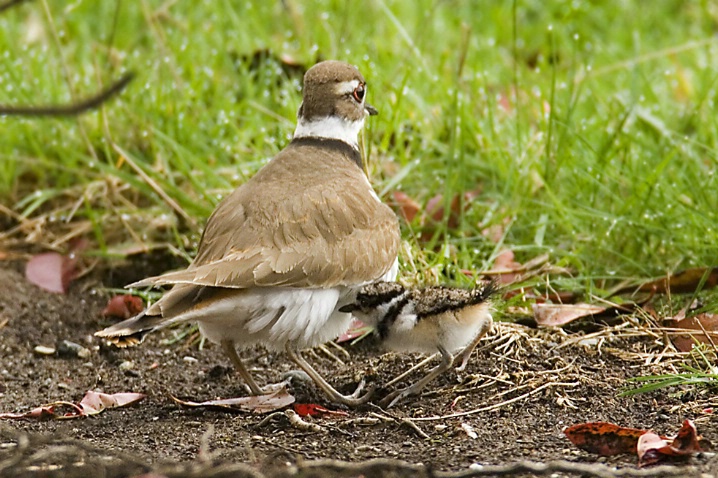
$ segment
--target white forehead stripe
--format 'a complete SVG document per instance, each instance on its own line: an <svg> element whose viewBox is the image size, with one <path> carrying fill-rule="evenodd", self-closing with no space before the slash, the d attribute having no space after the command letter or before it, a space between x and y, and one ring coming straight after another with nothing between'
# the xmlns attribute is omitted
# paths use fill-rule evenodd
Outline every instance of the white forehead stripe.
<svg viewBox="0 0 718 478"><path fill-rule="evenodd" d="M359 86L360 82L359 80L352 80L350 81L345 81L337 84L336 89L337 93L341 95L346 94L350 94Z"/></svg>

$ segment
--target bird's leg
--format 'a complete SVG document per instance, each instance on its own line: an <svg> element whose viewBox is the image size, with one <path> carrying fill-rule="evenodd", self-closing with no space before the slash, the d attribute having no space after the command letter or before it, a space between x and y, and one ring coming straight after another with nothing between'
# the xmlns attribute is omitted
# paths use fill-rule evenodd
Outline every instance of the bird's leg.
<svg viewBox="0 0 718 478"><path fill-rule="evenodd" d="M249 388L252 395L261 395L265 393L257 384L238 356L236 349L233 342L229 340L220 342L225 353L228 355L234 366Z"/></svg>
<svg viewBox="0 0 718 478"><path fill-rule="evenodd" d="M335 389L303 358L300 353L288 343L285 349L290 359L296 363L316 384L332 401L352 407L360 405L368 402L374 392L373 386L362 396L358 396L363 386L363 381L352 395L347 396L340 393Z"/></svg>
<svg viewBox="0 0 718 478"><path fill-rule="evenodd" d="M441 363L431 370L421 379L408 387L394 391L383 399L379 404L384 407L390 408L402 399L409 396L417 394L429 383L441 374L450 369L454 359L451 353L439 345L439 350L442 359Z"/></svg>
<svg viewBox="0 0 718 478"><path fill-rule="evenodd" d="M455 369L459 372L465 370L469 360L473 352L485 334L491 330L493 321L490 315L484 320L481 328L475 338L455 357L454 362L461 361L461 364Z"/></svg>

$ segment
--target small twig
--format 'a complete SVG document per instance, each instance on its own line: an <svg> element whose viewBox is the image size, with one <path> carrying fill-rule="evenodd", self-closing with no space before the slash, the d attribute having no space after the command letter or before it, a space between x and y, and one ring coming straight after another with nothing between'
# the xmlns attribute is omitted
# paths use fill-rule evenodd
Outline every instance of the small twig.
<svg viewBox="0 0 718 478"><path fill-rule="evenodd" d="M197 226L196 221L175 201L143 170L132 160L131 156L116 144L112 144L113 148L152 189L176 212L181 216L192 226L196 228Z"/></svg>
<svg viewBox="0 0 718 478"><path fill-rule="evenodd" d="M296 428L303 431L316 432L322 432L326 430L323 427L317 424L306 421L298 414L294 410L288 409L284 413L287 417L291 425Z"/></svg>
<svg viewBox="0 0 718 478"><path fill-rule="evenodd" d="M114 83L101 91L95 95L83 100L67 105L27 106L16 106L0 105L0 115L33 116L74 116L96 108L124 89L134 77L134 72L127 73Z"/></svg>
<svg viewBox="0 0 718 478"><path fill-rule="evenodd" d="M284 412L280 411L278 411L270 414L265 417L259 422L255 425L254 424L254 428L260 428L264 426L270 422L270 421L278 416L285 416Z"/></svg>
<svg viewBox="0 0 718 478"><path fill-rule="evenodd" d="M421 438L426 439L432 438L422 430L414 423L408 418L398 417L386 411L380 407L371 403L370 405L380 411L382 413L369 412L370 415L383 422L391 422L399 424L401 426L406 426L410 428L418 434Z"/></svg>
<svg viewBox="0 0 718 478"><path fill-rule="evenodd" d="M407 418L403 418L398 420L401 425L406 426L410 428L416 432L420 437L424 439L429 440L431 437L419 428L417 424Z"/></svg>
<svg viewBox="0 0 718 478"><path fill-rule="evenodd" d="M494 410L529 397L547 388L555 386L568 387L574 387L581 384L577 382L549 382L538 387L520 396L505 401L500 403L475 409L469 411L456 413L442 416L408 418L408 420L415 421L433 421L472 415L478 413Z"/></svg>

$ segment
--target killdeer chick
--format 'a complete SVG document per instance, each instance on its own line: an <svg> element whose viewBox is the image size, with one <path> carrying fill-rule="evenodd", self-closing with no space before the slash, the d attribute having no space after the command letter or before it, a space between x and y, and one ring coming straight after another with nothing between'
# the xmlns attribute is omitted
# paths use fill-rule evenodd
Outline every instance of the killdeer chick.
<svg viewBox="0 0 718 478"><path fill-rule="evenodd" d="M95 333L121 346L138 344L146 333L173 324L198 321L201 333L210 341L221 345L254 395L262 392L237 355L236 348L260 344L273 351L284 351L333 401L352 406L366 402L371 391L359 398L359 389L348 397L339 393L301 356L299 350L319 345L335 338L348 328L352 314L338 310L354 300L359 287L376 280L395 280L400 236L397 218L390 208L381 202L365 176L357 139L367 116L378 113L365 100L367 88L364 78L354 66L338 61L324 61L308 70L304 78L303 99L293 140L253 177L223 200L207 221L194 262L186 269L142 280L127 287L173 286L164 296L141 314Z"/></svg>
<svg viewBox="0 0 718 478"><path fill-rule="evenodd" d="M406 388L395 391L383 399L382 404L390 407L405 397L416 394L429 383L452 366L455 359L452 353L462 350L457 358L465 365L482 336L491 329L492 321L488 299L495 290L495 285L491 283L470 290L440 286L435 286L417 289L407 289L395 282L377 282L365 286L358 294L355 302L339 309L351 313L365 324L374 326L384 345L391 350L406 352L434 353L439 352L442 358L441 363L426 374L423 378Z"/></svg>

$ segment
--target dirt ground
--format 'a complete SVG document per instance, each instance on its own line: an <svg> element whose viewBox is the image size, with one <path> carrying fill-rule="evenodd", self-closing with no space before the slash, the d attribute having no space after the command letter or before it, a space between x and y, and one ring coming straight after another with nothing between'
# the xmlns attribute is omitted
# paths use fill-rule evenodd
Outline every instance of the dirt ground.
<svg viewBox="0 0 718 478"><path fill-rule="evenodd" d="M607 421L672 435L686 417L694 420L702 436L718 443L718 421L704 410L718 405L713 398L660 391L626 398L616 397L626 378L662 370L645 364L646 357L663 349L663 343L647 336L606 335L580 346L566 332L538 330L511 324L500 324L484 342L464 373L452 371L431 384L423 395L386 411L369 404L345 415L315 419L321 430L300 429L292 425L284 413L268 416L184 408L176 404L169 395L198 401L244 395L244 390L219 347L185 339L168 344L176 330L153 334L139 347L121 350L103 344L91 334L110 323L99 314L109 297L98 288L123 284L148 272L136 264L126 270L76 282L68 295L49 294L26 282L18 264L0 266L0 412L22 412L55 400L79 401L87 390L147 393L147 399L131 407L106 411L94 417L69 420L0 420L0 477L104 476L108 477L153 476L531 476L540 474L560 476L684 476L717 476L718 460L712 453L698 454L683 464L638 470L635 456L598 457L572 447L561 432L566 426L587 421ZM367 339L354 346L346 345L347 357L337 351L345 366L321 352L306 354L329 381L345 392L354 389L362 373L369 383L383 384L424 357L383 353L374 339ZM257 348L242 355L260 384L276 382L293 366L283 355L270 355ZM89 358L44 356L33 352L37 345L53 346L62 339L88 347ZM324 402L310 387L298 386L294 391L298 401L321 403L336 411L340 407ZM484 411L453 418L446 415L480 409Z"/></svg>

